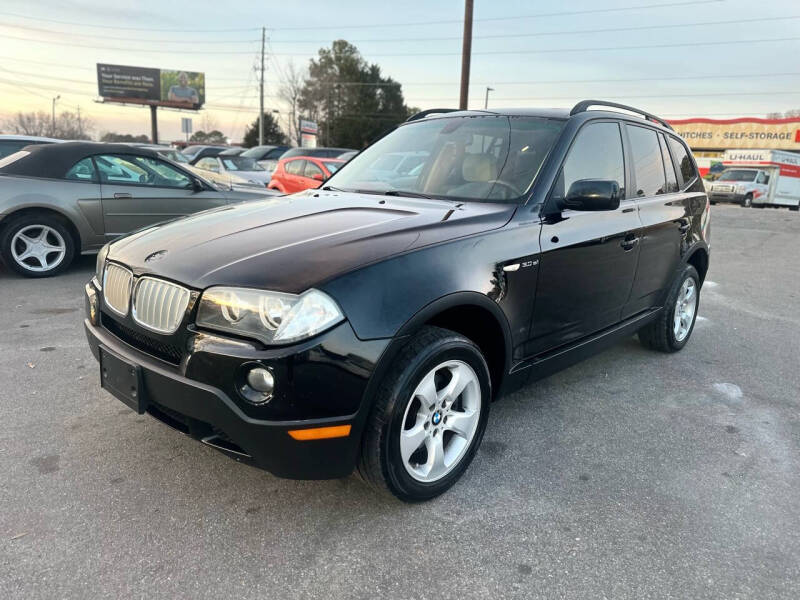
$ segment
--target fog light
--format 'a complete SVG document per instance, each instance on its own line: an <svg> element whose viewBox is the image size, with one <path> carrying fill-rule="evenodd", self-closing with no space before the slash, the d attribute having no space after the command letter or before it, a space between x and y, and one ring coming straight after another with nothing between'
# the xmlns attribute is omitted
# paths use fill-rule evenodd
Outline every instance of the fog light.
<svg viewBox="0 0 800 600"><path fill-rule="evenodd" d="M250 370L247 376L247 382L250 387L259 392L266 394L271 394L274 387L274 377L267 369L258 367Z"/></svg>
<svg viewBox="0 0 800 600"><path fill-rule="evenodd" d="M252 404L261 405L268 403L272 398L274 387L274 377L270 371L264 367L256 366L247 371L245 382L240 388L240 392L245 399Z"/></svg>

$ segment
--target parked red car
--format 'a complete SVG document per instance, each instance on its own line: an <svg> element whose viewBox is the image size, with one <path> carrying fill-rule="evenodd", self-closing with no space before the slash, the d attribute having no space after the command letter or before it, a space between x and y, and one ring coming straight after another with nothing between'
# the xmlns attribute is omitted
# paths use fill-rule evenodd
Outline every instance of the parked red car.
<svg viewBox="0 0 800 600"><path fill-rule="evenodd" d="M286 159L281 159L272 175L268 188L289 194L309 189L317 188L347 161L341 160L299 156Z"/></svg>

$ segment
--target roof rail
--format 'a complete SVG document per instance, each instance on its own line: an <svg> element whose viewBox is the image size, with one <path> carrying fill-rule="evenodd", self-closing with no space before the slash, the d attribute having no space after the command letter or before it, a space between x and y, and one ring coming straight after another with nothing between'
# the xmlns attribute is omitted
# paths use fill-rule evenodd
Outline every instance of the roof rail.
<svg viewBox="0 0 800 600"><path fill-rule="evenodd" d="M575 105L570 112L571 116L581 112L586 112L590 106L603 106L621 109L641 115L646 119L656 122L671 130L674 128L666 121L650 113L627 105L599 100L583 100Z"/></svg>
<svg viewBox="0 0 800 600"><path fill-rule="evenodd" d="M405 122L410 122L424 118L431 114L439 114L453 112L457 112L461 109L447 108L435 108L433 109L429 109L418 112L407 118Z"/></svg>

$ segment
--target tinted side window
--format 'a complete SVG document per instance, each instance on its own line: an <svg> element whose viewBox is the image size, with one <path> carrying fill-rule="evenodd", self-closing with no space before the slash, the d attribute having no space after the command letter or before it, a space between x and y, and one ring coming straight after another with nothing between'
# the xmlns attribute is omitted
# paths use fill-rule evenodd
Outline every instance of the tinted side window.
<svg viewBox="0 0 800 600"><path fill-rule="evenodd" d="M617 181L621 189L621 194L624 198L625 180L623 150L620 130L618 123L605 122L589 124L583 127L578 134L565 161L555 187L553 197L560 200L569 190L571 185L577 181L585 179L601 179Z"/></svg>
<svg viewBox="0 0 800 600"><path fill-rule="evenodd" d="M316 165L310 161L306 161L304 172L304 177L310 178L316 175L323 175L324 177L322 170Z"/></svg>
<svg viewBox="0 0 800 600"><path fill-rule="evenodd" d="M102 183L122 183L160 187L188 189L192 187L192 182L189 177L163 161L147 157L131 155L103 155L95 158L100 177Z"/></svg>
<svg viewBox="0 0 800 600"><path fill-rule="evenodd" d="M680 141L670 136L668 138L670 150L679 176L679 183L681 187L685 186L698 176L695 170L693 163L684 146Z"/></svg>
<svg viewBox="0 0 800 600"><path fill-rule="evenodd" d="M294 160L288 161L285 165L285 169L287 173L294 175L302 175L304 160Z"/></svg>
<svg viewBox="0 0 800 600"><path fill-rule="evenodd" d="M626 125L631 145L631 151L636 182L636 196L645 197L665 193L666 185L663 161L656 131L648 128Z"/></svg>
<svg viewBox="0 0 800 600"><path fill-rule="evenodd" d="M666 172L667 184L667 193L673 193L678 191L678 184L674 168L663 134L658 135L664 167Z"/></svg>
<svg viewBox="0 0 800 600"><path fill-rule="evenodd" d="M69 169L65 175L65 179L71 180L88 181L96 181L96 174L94 164L91 158L87 157L78 162Z"/></svg>

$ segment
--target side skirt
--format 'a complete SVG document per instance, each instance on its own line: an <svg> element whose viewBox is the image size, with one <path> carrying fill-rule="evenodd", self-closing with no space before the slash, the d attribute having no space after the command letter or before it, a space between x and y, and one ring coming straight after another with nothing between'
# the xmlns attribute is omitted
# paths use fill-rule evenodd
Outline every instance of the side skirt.
<svg viewBox="0 0 800 600"><path fill-rule="evenodd" d="M519 363L512 370L510 374L516 379L523 379L528 383L541 379L575 364L614 345L621 340L634 334L642 327L656 318L663 309L659 307L634 316L616 325L566 346L561 347ZM523 372L527 372L527 377L521 376Z"/></svg>

